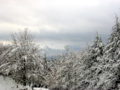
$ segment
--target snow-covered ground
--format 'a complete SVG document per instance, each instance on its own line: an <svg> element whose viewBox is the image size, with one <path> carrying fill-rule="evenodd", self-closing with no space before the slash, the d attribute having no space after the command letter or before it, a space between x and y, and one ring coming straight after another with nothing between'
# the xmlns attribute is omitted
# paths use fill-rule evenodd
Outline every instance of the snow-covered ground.
<svg viewBox="0 0 120 90"><path fill-rule="evenodd" d="M42 88L33 88L33 90L48 90L50 89Z"/></svg>
<svg viewBox="0 0 120 90"><path fill-rule="evenodd" d="M0 76L0 90L17 90L24 89L24 87L22 85L18 84L13 80L12 79L7 77L5 78L2 76ZM33 90L29 87L26 88L30 88L27 90ZM17 86L18 86L18 87L17 88Z"/></svg>
<svg viewBox="0 0 120 90"><path fill-rule="evenodd" d="M2 76L0 76L0 90L18 90L26 88L22 86L23 85L18 84L13 80L12 79L7 77L5 78ZM47 90L49 89L41 88L34 88L34 90ZM31 87L25 86L29 89L27 90L32 90ZM17 86L18 86L18 87L17 88Z"/></svg>

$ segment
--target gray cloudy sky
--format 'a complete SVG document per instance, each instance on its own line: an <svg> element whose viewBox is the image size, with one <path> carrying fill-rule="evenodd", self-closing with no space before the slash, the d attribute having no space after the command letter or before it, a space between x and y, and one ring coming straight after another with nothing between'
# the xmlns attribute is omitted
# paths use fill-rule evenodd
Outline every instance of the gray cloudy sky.
<svg viewBox="0 0 120 90"><path fill-rule="evenodd" d="M10 35L12 32L16 32L20 31L18 29L24 30L24 28L29 28L30 32L34 35L35 35L35 41L41 45L41 47L45 46L46 45L52 48L57 48L62 49L65 45L69 45L75 47L84 47L86 46L86 42L91 43L95 35L96 31L101 35L104 41L105 41L108 36L109 35L115 20L115 15L116 13L119 17L120 15L120 0L0 0L0 41L4 42L12 40L10 39Z"/></svg>

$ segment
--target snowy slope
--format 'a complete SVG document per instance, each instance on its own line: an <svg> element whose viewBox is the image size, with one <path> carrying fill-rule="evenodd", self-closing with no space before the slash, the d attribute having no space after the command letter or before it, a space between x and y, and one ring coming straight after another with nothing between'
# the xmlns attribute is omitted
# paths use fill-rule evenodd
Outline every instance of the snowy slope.
<svg viewBox="0 0 120 90"><path fill-rule="evenodd" d="M4 79L3 76L0 76L0 90L19 90L24 88L22 85L18 84L13 80L12 79L7 77ZM30 89L28 86L29 90L31 90L33 89ZM18 89L17 87L18 85Z"/></svg>
<svg viewBox="0 0 120 90"><path fill-rule="evenodd" d="M3 76L0 76L0 90L17 90L24 89L24 87L22 85L18 84L13 80L12 79L7 77L6 76L5 80ZM34 90L47 90L49 89L41 88L34 88ZM27 86L28 90L33 90L31 88ZM18 85L18 89L17 87Z"/></svg>

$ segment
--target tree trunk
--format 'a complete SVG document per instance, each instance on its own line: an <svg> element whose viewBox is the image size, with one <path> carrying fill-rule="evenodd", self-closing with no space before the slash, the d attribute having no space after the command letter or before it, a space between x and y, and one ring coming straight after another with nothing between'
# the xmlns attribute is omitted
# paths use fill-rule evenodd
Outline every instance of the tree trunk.
<svg viewBox="0 0 120 90"><path fill-rule="evenodd" d="M24 63L23 72L23 85L26 86L26 70L25 65L25 61L24 59Z"/></svg>

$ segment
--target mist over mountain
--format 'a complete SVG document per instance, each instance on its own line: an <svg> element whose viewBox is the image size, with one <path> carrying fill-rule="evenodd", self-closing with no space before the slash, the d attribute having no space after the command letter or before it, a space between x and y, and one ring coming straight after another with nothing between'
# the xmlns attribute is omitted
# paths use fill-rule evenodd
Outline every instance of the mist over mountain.
<svg viewBox="0 0 120 90"><path fill-rule="evenodd" d="M48 47L50 46L46 46L43 48L42 49L40 53L41 57L44 58L45 56L45 52L46 54L47 61L48 60L54 59L59 57L57 56L64 54L65 53L65 49L55 49ZM67 46L69 47L69 51L81 51L83 48L84 50L84 48L80 46L81 47L76 47L68 45Z"/></svg>
<svg viewBox="0 0 120 90"><path fill-rule="evenodd" d="M41 57L44 58L46 53L46 56L47 60L51 60L49 59L54 58L63 53L65 51L62 49L53 49L47 46L46 46L43 48L42 49L40 53Z"/></svg>

